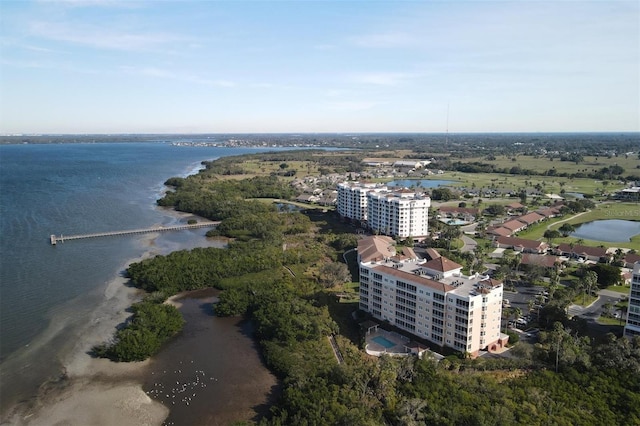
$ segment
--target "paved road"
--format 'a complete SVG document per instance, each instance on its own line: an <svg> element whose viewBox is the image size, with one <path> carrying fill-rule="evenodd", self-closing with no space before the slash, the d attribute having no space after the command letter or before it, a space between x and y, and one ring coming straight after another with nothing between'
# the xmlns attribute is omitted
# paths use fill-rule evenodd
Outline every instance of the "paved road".
<svg viewBox="0 0 640 426"><path fill-rule="evenodd" d="M577 305L569 305L568 312L569 316L579 316L587 319L596 320L600 316L603 311L603 306L608 303L614 306L624 295L621 293L608 290L600 290L598 293L598 298L593 303L586 307L584 307Z"/></svg>
<svg viewBox="0 0 640 426"><path fill-rule="evenodd" d="M473 252L477 246L477 242L473 239L465 235L462 235L461 238L464 244L462 248L461 247L461 252Z"/></svg>

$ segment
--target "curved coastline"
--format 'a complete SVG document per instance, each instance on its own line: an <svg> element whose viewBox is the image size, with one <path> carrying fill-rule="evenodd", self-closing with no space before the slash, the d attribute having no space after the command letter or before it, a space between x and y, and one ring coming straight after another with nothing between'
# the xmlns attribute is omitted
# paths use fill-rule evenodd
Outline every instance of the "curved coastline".
<svg viewBox="0 0 640 426"><path fill-rule="evenodd" d="M25 425L65 424L72 425L160 425L168 421L183 424L210 423L222 424L256 419L265 413L278 385L277 380L264 364L251 333L251 325L241 318L218 318L213 315L212 306L218 290L208 289L182 293L172 296L167 302L179 308L186 321L184 330L166 344L158 354L144 362L120 363L93 357L88 353L93 346L109 339L118 325L123 323L131 314L126 309L141 298L142 291L128 285L124 274L120 273L102 289L104 299L84 326L74 334L76 338L59 354L60 374L41 385L36 395L26 400L22 400L5 412L2 424ZM190 405L183 403L175 407L176 399L157 398L158 383L166 382L165 386L169 392L168 382L191 383L198 377L208 388L192 389ZM129 264L158 254L155 235L148 235L145 239L149 249L144 256L123 264L123 272ZM207 395L205 405L197 404L197 395ZM34 344L33 353L35 358L38 347ZM206 372L208 382L203 381Z"/></svg>
<svg viewBox="0 0 640 426"><path fill-rule="evenodd" d="M123 273L131 263L172 251L203 246L224 246L225 242L205 240L204 236L189 230L191 235L165 238L159 243L157 234L148 234L140 237L141 244L146 247L142 256L125 262L110 281L91 292L99 302L86 321L76 320L73 325L71 338L60 345L60 349L53 353L51 363L43 363L40 350L44 348L51 350L63 337L61 332L70 324L53 316L48 329L29 345L3 362L6 375L19 376L22 370L39 364L48 364L43 370L56 370L44 383L34 383L9 396L5 393L0 424L27 425L65 424L72 425L159 425L171 418L183 423L194 416L183 413L172 414L170 405L152 397L149 383L158 377L154 368L163 363L172 363L178 356L170 347L191 347L186 353L201 352L202 344L217 336L226 336L225 351L229 356L224 367L250 375L241 377L232 375L226 378L220 400L222 404L216 412L211 412L210 405L194 414L205 422L223 423L255 419L262 415L278 381L264 365L247 324L240 318L211 319L211 314L198 308L196 313L190 311L185 330L165 345L159 354L143 362L119 363L92 357L89 353L92 347L111 338L117 326L125 322L131 314L127 311L130 306L141 299L143 292L129 285ZM180 310L192 308L192 300L200 300L202 295L185 293L173 296L173 300L180 300ZM155 206L165 213L171 222L183 221L195 215ZM71 310L79 302L86 300L86 295L69 302L65 308ZM217 322L218 326L213 332L206 322Z"/></svg>

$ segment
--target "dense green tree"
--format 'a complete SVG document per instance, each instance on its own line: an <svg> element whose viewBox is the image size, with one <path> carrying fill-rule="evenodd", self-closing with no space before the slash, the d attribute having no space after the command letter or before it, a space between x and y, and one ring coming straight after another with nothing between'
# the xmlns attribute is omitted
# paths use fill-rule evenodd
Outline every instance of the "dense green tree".
<svg viewBox="0 0 640 426"><path fill-rule="evenodd" d="M182 329L184 321L178 310L173 306L165 304L159 304L147 301L143 301L132 306L133 315L125 327L119 330L115 335L113 343L100 345L94 348L94 354L120 361L141 361L156 353L165 342L176 334Z"/></svg>
<svg viewBox="0 0 640 426"><path fill-rule="evenodd" d="M491 204L485 208L484 213L490 216L501 216L505 214L505 208L503 205L497 204Z"/></svg>
<svg viewBox="0 0 640 426"><path fill-rule="evenodd" d="M431 197L433 200L442 201L448 201L454 199L455 197L450 188L434 188L431 192Z"/></svg>
<svg viewBox="0 0 640 426"><path fill-rule="evenodd" d="M597 283L600 288L605 288L609 286L616 285L620 284L622 282L621 271L619 267L615 265L606 264L602 263L598 263L593 265L589 268L591 272L595 273L597 277Z"/></svg>
<svg viewBox="0 0 640 426"><path fill-rule="evenodd" d="M565 222L559 229L559 231L562 235L562 236L566 237L570 234L575 231L575 227L574 226L570 224Z"/></svg>
<svg viewBox="0 0 640 426"><path fill-rule="evenodd" d="M552 244L554 239L560 238L562 234L557 230L553 230L549 229L544 232L543 237L547 240L549 244Z"/></svg>
<svg viewBox="0 0 640 426"><path fill-rule="evenodd" d="M319 279L325 288L332 288L343 284L351 280L351 274L346 264L339 262L328 262L321 266L319 273Z"/></svg>

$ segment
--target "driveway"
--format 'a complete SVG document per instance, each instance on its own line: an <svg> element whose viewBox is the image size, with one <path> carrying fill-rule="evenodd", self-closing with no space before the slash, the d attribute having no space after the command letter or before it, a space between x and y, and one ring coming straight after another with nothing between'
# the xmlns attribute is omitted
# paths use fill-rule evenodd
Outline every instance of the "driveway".
<svg viewBox="0 0 640 426"><path fill-rule="evenodd" d="M473 239L465 235L462 235L461 238L464 244L462 248L461 247L461 252L473 252L477 246L477 242Z"/></svg>
<svg viewBox="0 0 640 426"><path fill-rule="evenodd" d="M608 303L615 305L624 295L621 293L608 290L600 290L598 293L598 298L591 304L589 306L583 307L579 305L570 305L568 308L568 316L578 316L595 321L603 312L603 306Z"/></svg>

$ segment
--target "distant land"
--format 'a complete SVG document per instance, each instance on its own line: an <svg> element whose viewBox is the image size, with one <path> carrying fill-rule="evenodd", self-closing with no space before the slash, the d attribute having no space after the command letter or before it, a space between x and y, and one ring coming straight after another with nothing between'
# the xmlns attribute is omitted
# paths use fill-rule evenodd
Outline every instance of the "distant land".
<svg viewBox="0 0 640 426"><path fill-rule="evenodd" d="M0 144L44 144L67 143L115 143L138 142L171 143L178 145L192 146L267 147L337 147L362 149L405 148L410 149L430 147L431 152L440 152L446 148L446 152L454 152L460 147L473 147L477 150L489 150L493 147L509 144L523 147L517 151L525 152L532 147L563 149L583 149L592 151L593 147L615 149L619 152L636 151L640 145L640 132L574 133L550 133L546 132L518 133L446 133L258 133L182 134L17 134L0 136Z"/></svg>

